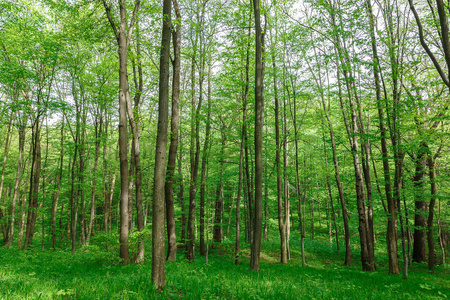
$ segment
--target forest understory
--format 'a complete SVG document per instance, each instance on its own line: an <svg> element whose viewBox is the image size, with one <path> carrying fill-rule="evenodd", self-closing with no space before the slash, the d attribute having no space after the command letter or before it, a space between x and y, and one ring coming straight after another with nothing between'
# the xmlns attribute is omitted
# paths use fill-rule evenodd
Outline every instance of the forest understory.
<svg viewBox="0 0 450 300"><path fill-rule="evenodd" d="M297 236L293 236L291 242L291 258L287 265L279 264L279 239L276 231L271 231L268 240L262 242L261 267L259 272L250 271L248 266L250 253L249 244L243 244L242 260L239 265L234 265L234 244L228 240L210 247L207 265L205 256L198 255L192 264L183 258L166 264L166 286L164 291L156 291L151 280L151 263L122 265L117 258L118 243L109 245L106 238L97 240L90 245L77 250L72 256L70 248L55 251L49 250L19 251L15 248L0 248L0 299L275 299L436 299L448 299L450 295L449 277L450 270L449 266L437 266L434 274L429 272L425 263L413 263L410 267L411 274L407 280L398 276L388 276L388 261L384 243L377 244L377 270L373 272L361 272L359 264L360 258L355 250L352 259L355 263L350 266L343 266L342 261L343 251L338 252L335 245L325 240L315 240L307 239L305 244L307 265L302 267L300 244ZM326 236L326 227L318 229L318 233ZM184 250L178 250L179 257L184 257Z"/></svg>

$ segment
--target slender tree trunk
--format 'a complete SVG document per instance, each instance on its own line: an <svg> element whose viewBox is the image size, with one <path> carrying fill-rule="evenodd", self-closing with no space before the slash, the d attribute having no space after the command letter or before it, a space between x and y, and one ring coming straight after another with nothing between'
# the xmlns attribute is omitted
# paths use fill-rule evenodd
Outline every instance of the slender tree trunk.
<svg viewBox="0 0 450 300"><path fill-rule="evenodd" d="M106 3L106 0L102 0L104 6L111 26L117 41L119 57L119 149L120 171L121 188L120 195L120 230L119 241L120 245L119 254L120 258L126 263L130 262L129 253L128 236L129 232L128 227L128 202L129 184L128 169L127 146L127 97L130 102L129 88L127 70L127 59L128 49L137 13L139 9L140 0L135 0L135 4L130 22L128 25L125 0L119 0L120 23L118 30L111 15L111 6Z"/></svg>
<svg viewBox="0 0 450 300"><path fill-rule="evenodd" d="M387 244L387 249L389 261L389 274L399 274L399 269L397 243L397 221L395 203L392 193L389 162L387 140L387 132L384 121L385 119L382 103L380 80L379 62L375 34L375 27L374 18L372 10L371 1L367 0L367 5L369 20L372 51L374 64L373 71L374 69L374 76L376 95L377 106L381 139L381 150L382 154L385 192L388 206L387 210L388 214L387 235L386 234Z"/></svg>
<svg viewBox="0 0 450 300"><path fill-rule="evenodd" d="M245 145L245 131L246 127L247 107L247 101L249 86L249 63L250 59L249 55L250 47L250 37L251 33L250 28L248 29L246 59L245 70L245 74L243 80L245 84L243 88L242 95L242 119L241 140L239 162L239 170L238 189L236 203L236 235L235 258L235 264L239 264L240 252L240 207L241 195L242 189L246 190L243 186L243 160Z"/></svg>
<svg viewBox="0 0 450 300"><path fill-rule="evenodd" d="M85 212L85 208L86 202L84 188L85 159L85 143L86 121L86 111L84 101L84 95L82 95L82 102L81 107L82 113L81 120L82 122L80 132L80 140L79 163L79 171L78 175L79 179L79 184L78 186L81 203L80 220L80 230L81 244L85 246L86 240L86 231Z"/></svg>
<svg viewBox="0 0 450 300"><path fill-rule="evenodd" d="M412 258L414 262L427 262L426 247L426 229L427 225L426 220L427 206L424 197L424 185L425 175L426 151L423 143L419 148L417 155L415 159L415 174L413 179L414 185L415 205L414 228L414 233L413 256Z"/></svg>
<svg viewBox="0 0 450 300"><path fill-rule="evenodd" d="M98 119L96 116L95 125L95 154L93 171L93 175L91 193L91 203L89 223L87 230L86 243L89 244L90 238L93 232L94 228L95 211L96 205L95 199L96 185L98 162L100 150L100 141L101 143L100 136L102 135L103 125L103 119L100 114L100 124L98 124Z"/></svg>
<svg viewBox="0 0 450 300"><path fill-rule="evenodd" d="M164 0L163 5L163 22L160 61L159 94L159 104L158 125L157 140L155 154L154 189L152 228L152 280L158 290L163 290L165 283L165 254L164 215L165 193L164 188L165 182L166 160L167 131L168 115L169 89L169 71L170 49L171 27L171 0Z"/></svg>
<svg viewBox="0 0 450 300"><path fill-rule="evenodd" d="M436 173L435 170L435 158L429 154L427 158L427 162L429 169L429 173L431 192L431 197L429 206L429 210L427 222L427 229L428 251L429 249L428 258L428 269L434 273L435 259L435 251L433 231L433 226L434 208L437 195Z"/></svg>
<svg viewBox="0 0 450 300"><path fill-rule="evenodd" d="M195 75L196 53L198 38L198 30L195 35L195 39L194 52L192 56L191 69L191 111L192 115L191 128L190 162L190 178L189 201L188 226L187 235L187 248L186 257L190 262L194 261L195 255L195 213L197 184L197 180L200 148L199 133L200 116L199 115L202 103L202 98L200 97L196 108L195 101Z"/></svg>
<svg viewBox="0 0 450 300"><path fill-rule="evenodd" d="M32 245L34 234L34 230L36 222L38 205L38 201L39 183L41 168L41 159L40 136L40 117L41 116L37 115L34 121L32 128L32 157L30 177L28 210L26 228L26 232L24 246L25 250L33 246Z"/></svg>
<svg viewBox="0 0 450 300"><path fill-rule="evenodd" d="M205 187L206 177L205 179L208 157L208 150L211 126L210 124L211 122L211 66L209 66L208 75L208 97L207 116L205 136L202 159L201 179L200 196L200 253L202 256L206 256L205 239L205 199L206 191Z"/></svg>
<svg viewBox="0 0 450 300"><path fill-rule="evenodd" d="M223 209L224 211L223 194L224 187L223 178L223 167L225 160L225 144L226 146L225 127L223 123L222 128L222 144L219 159L218 178L218 182L216 194L215 212L214 223L214 232L213 236L214 242L218 243L222 242L223 234L222 219Z"/></svg>
<svg viewBox="0 0 450 300"><path fill-rule="evenodd" d="M22 159L24 148L26 131L25 130L25 123L24 121L19 130L19 150L18 159L14 189L12 201L11 214L9 228L10 232L9 233L9 237L7 243L7 247L11 248L13 242L14 236L15 218L17 198L20 197L19 192L19 186L21 182L22 176L21 172L22 170Z"/></svg>
<svg viewBox="0 0 450 300"><path fill-rule="evenodd" d="M279 112L279 104L277 90L278 92L277 85L276 73L275 56L272 50L272 64L274 71L273 80L274 78L274 88L275 110L275 120L276 152L276 156L275 160L277 173L277 192L278 224L280 236L280 261L283 265L287 263L286 230L283 212L284 211L283 204L283 191L282 187L281 164L280 154L281 150L280 137Z"/></svg>
<svg viewBox="0 0 450 300"><path fill-rule="evenodd" d="M0 182L0 221L4 218L5 215L3 205L1 205L3 201L2 195L3 195L4 178L7 159L9 151L10 139L11 125L12 121L13 113L11 112L9 119L10 120L8 124L6 139L4 147L2 170ZM8 240L9 240L8 235L9 234L7 228L4 224L3 222L0 222L0 228L2 232L3 236L4 243L6 244ZM6 205L6 201L4 201L5 203Z"/></svg>
<svg viewBox="0 0 450 300"><path fill-rule="evenodd" d="M184 187L183 181L182 164L182 157L183 151L179 150L178 165L179 188L179 190L178 199L180 204L181 210L181 244L185 245L186 239L186 212L185 208ZM179 134L179 141L180 149L182 149L182 121L181 123L182 115L182 107L180 107L180 111Z"/></svg>
<svg viewBox="0 0 450 300"><path fill-rule="evenodd" d="M175 170L178 142L179 105L180 85L180 67L181 27L181 17L177 2L176 0L172 0L176 14L177 21L176 24L176 29L172 31L172 35L174 52L174 58L172 61L173 72L172 91L172 105L171 128L171 136L167 167L167 177L165 185L166 216L167 222L168 245L167 256L167 261L175 261L177 250L174 206L173 193L173 179Z"/></svg>
<svg viewBox="0 0 450 300"><path fill-rule="evenodd" d="M255 64L255 132L254 136L255 140L255 205L253 231L253 242L251 246L250 270L259 271L259 263L261 247L262 219L262 191L263 175L262 152L262 141L263 113L264 109L263 78L262 45L262 40L263 38L260 21L260 9L259 0L253 0L254 8L255 23L256 33L255 37L256 41Z"/></svg>

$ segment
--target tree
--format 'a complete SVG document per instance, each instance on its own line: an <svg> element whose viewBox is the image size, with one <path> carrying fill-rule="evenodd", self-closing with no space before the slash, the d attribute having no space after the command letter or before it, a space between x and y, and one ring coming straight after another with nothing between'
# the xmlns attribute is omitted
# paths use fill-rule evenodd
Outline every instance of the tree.
<svg viewBox="0 0 450 300"><path fill-rule="evenodd" d="M140 0L135 0L132 16L128 25L126 10L126 0L119 0L119 7L120 21L118 29L111 13L111 8L112 4L107 4L106 0L102 0L107 16L117 42L119 57L119 146L120 170L121 189L120 192L120 235L119 239L120 243L120 256L127 264L130 260L129 256L128 233L128 204L129 182L128 169L127 146L127 103L131 103L130 99L128 78L127 71L128 48L130 44L131 37L139 8Z"/></svg>
<svg viewBox="0 0 450 300"><path fill-rule="evenodd" d="M169 71L170 49L171 27L171 0L164 0L163 5L163 19L160 61L159 96L158 127L155 156L153 205L152 232L152 280L158 290L163 290L165 283L165 249L164 226L164 215L165 193L164 186L165 182L166 160L167 131L168 117L169 87Z"/></svg>
<svg viewBox="0 0 450 300"><path fill-rule="evenodd" d="M252 225L253 235L253 242L251 246L251 252L250 269L257 271L259 271L259 261L261 248L262 228L262 196L263 174L262 149L262 132L263 124L264 102L264 94L263 79L264 75L262 57L262 44L263 36L261 26L260 5L259 0L253 0L254 7L255 27L255 43L256 47L255 58L255 130L254 134L255 142L255 199L254 222Z"/></svg>

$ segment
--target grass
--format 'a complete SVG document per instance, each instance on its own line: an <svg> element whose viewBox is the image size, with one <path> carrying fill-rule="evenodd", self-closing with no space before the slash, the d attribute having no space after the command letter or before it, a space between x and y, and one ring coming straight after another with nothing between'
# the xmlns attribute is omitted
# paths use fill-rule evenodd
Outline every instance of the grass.
<svg viewBox="0 0 450 300"><path fill-rule="evenodd" d="M151 262L140 265L121 265L113 252L104 250L95 245L76 252L73 256L69 251L52 251L48 250L20 251L14 249L0 248L0 299L445 299L450 298L450 268L438 265L435 274L428 273L424 264L414 264L410 270L409 277L406 281L399 276L387 276L387 269L381 259L378 271L370 273L361 271L356 248L353 252L353 265L349 267L342 266L343 252L339 253L326 242L306 240L308 267L302 268L298 242L293 239L291 243L292 258L287 266L278 263L278 246L275 234L273 239L263 243L260 272L249 271L249 252L248 245L242 251L241 264L236 266L233 257L233 245L230 240L211 249L209 263L205 265L205 258L197 254L195 262L187 263L181 250L178 254L178 261L166 263L166 289L162 292L155 292L151 280Z"/></svg>

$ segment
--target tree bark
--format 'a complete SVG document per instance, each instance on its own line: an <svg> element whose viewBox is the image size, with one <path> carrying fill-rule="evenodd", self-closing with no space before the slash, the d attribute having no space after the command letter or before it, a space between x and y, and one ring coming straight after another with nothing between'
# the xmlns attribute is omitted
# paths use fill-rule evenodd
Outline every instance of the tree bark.
<svg viewBox="0 0 450 300"><path fill-rule="evenodd" d="M384 121L385 119L382 103L383 100L381 95L380 78L379 61L375 35L375 23L371 4L370 0L367 0L367 6L370 28L371 43L374 66L373 65L376 96L377 106L381 139L381 147L385 184L384 184L388 207L387 209L388 215L387 233L386 237L387 241L387 249L389 261L389 274L398 274L399 270L397 242L397 223L395 203L392 194L390 172L387 141L387 132Z"/></svg>
<svg viewBox="0 0 450 300"><path fill-rule="evenodd" d="M169 71L170 49L171 27L171 0L164 0L163 5L163 20L160 59L159 94L159 99L158 128L155 155L154 186L153 214L152 223L152 278L157 290L162 290L165 285L165 258L164 217L165 191L164 192L166 163L166 153L168 118L169 86Z"/></svg>
<svg viewBox="0 0 450 300"><path fill-rule="evenodd" d="M19 186L21 182L22 178L22 173L21 175L22 167L22 158L24 149L26 130L25 132L25 127L26 123L24 122L20 125L19 132L19 150L15 182L13 196L12 200L11 213L9 228L10 229L7 245L11 249L14 237L15 218L17 198L19 197Z"/></svg>
<svg viewBox="0 0 450 300"><path fill-rule="evenodd" d="M174 57L172 61L173 72L172 91L172 105L171 128L171 136L167 167L167 179L165 185L166 216L167 222L168 245L167 256L168 261L176 261L177 246L176 239L173 192L173 179L175 170L178 142L179 105L180 85L180 68L181 26L181 17L177 2L176 0L172 0L176 15L176 29L172 30L172 34L174 53Z"/></svg>
<svg viewBox="0 0 450 300"><path fill-rule="evenodd" d="M56 248L56 221L57 209L59 200L59 196L61 185L63 172L64 152L64 130L65 118L63 114L62 125L61 123L60 144L60 155L58 180L57 187L55 192L53 196L52 210L51 215L51 231L52 247L54 251Z"/></svg>
<svg viewBox="0 0 450 300"><path fill-rule="evenodd" d="M35 119L32 128L32 156L30 177L28 210L26 228L26 232L24 244L25 249L32 247L33 238L37 215L38 201L39 183L41 168L41 159L40 136L40 118L39 113Z"/></svg>
<svg viewBox="0 0 450 300"><path fill-rule="evenodd" d="M427 206L424 197L425 164L427 159L425 147L422 143L418 150L415 160L415 174L413 178L414 186L415 205L414 226L414 236L413 253L412 260L415 262L427 262L426 247L426 231L427 225L426 220Z"/></svg>
<svg viewBox="0 0 450 300"><path fill-rule="evenodd" d="M435 169L435 158L429 154L427 158L427 162L429 169L429 174L431 194L427 223L427 231L428 251L429 249L428 258L428 269L434 273L435 261L435 251L433 231L433 224L434 210L437 194L436 174Z"/></svg>
<svg viewBox="0 0 450 300"><path fill-rule="evenodd" d="M258 272L260 268L259 263L261 247L262 229L262 192L263 174L262 151L262 140L263 114L264 110L263 77L262 46L262 41L263 37L262 33L260 17L260 7L259 0L253 0L254 7L256 48L255 55L255 135L254 133L255 143L255 205L253 231L253 242L251 246L251 250L250 269Z"/></svg>
<svg viewBox="0 0 450 300"><path fill-rule="evenodd" d="M128 202L129 184L128 169L127 146L127 97L129 100L129 88L127 70L127 55L136 16L139 9L140 0L135 0L135 4L130 22L130 24L127 24L127 18L125 0L119 0L120 23L118 30L111 15L111 6L106 3L106 0L102 0L109 21L117 41L119 57L119 150L120 172L121 183L120 202L120 233L119 238L120 248L119 256L126 263L130 262L129 253L128 236L129 232L128 227Z"/></svg>
<svg viewBox="0 0 450 300"><path fill-rule="evenodd" d="M208 159L208 151L211 126L211 90L211 65L208 71L208 96L207 117L205 133L205 138L203 150L202 161L201 177L200 196L200 253L202 256L206 256L205 239L205 201L206 191L205 186L206 178L206 170Z"/></svg>

